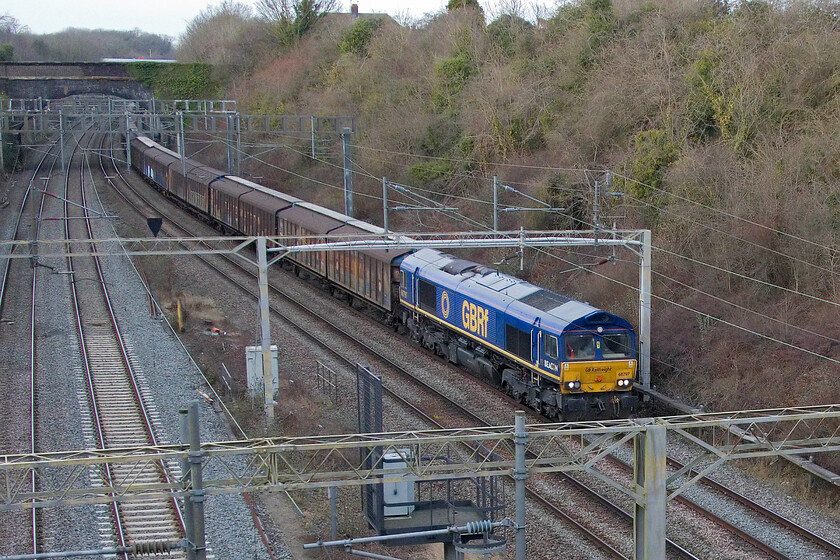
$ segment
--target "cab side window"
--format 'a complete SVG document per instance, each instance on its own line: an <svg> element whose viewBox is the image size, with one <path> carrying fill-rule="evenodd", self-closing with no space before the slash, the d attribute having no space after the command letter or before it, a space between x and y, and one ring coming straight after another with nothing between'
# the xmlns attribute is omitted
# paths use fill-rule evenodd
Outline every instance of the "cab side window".
<svg viewBox="0 0 840 560"><path fill-rule="evenodd" d="M544 340L544 349L546 354L549 358L556 359L558 358L558 340L556 336L552 335L547 335Z"/></svg>
<svg viewBox="0 0 840 560"><path fill-rule="evenodd" d="M433 314L436 312L436 289L435 285L421 278L418 283L419 307L423 310Z"/></svg>

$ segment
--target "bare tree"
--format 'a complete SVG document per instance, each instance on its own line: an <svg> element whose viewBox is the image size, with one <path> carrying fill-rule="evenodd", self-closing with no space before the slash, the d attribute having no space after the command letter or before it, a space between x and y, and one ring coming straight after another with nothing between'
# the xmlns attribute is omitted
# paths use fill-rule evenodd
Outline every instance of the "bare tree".
<svg viewBox="0 0 840 560"><path fill-rule="evenodd" d="M29 33L29 29L27 26L23 25L15 18L7 13L0 17L0 34L12 34Z"/></svg>
<svg viewBox="0 0 840 560"><path fill-rule="evenodd" d="M246 72L256 61L259 51L255 44L259 42L258 28L262 24L253 17L250 7L243 3L226 0L219 5L205 9L189 23L185 32L181 38L178 49L178 58L187 61L205 62L213 65L216 73L223 79Z"/></svg>
<svg viewBox="0 0 840 560"><path fill-rule="evenodd" d="M277 42L284 46L292 43L301 37L325 14L336 10L339 5L339 0L259 0L256 5L257 11L271 26L272 32Z"/></svg>
<svg viewBox="0 0 840 560"><path fill-rule="evenodd" d="M534 24L539 27L541 21L548 19L550 17L551 11L547 5L543 3L538 0L534 0L530 6L530 11L532 16L530 20Z"/></svg>
<svg viewBox="0 0 840 560"><path fill-rule="evenodd" d="M256 5L256 9L259 15L268 21L275 22L285 20L293 21L294 15L293 2L290 0L259 0Z"/></svg>
<svg viewBox="0 0 840 560"><path fill-rule="evenodd" d="M526 0L496 0L486 3L486 12L488 21L491 21L502 15L507 15L516 16L525 19L527 10Z"/></svg>

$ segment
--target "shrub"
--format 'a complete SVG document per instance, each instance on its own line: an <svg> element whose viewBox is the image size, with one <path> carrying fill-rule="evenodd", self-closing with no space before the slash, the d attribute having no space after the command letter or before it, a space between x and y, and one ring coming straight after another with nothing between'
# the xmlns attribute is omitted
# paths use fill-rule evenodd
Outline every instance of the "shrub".
<svg viewBox="0 0 840 560"><path fill-rule="evenodd" d="M562 213L538 212L536 227L547 229L590 229L591 215L591 207L588 198L589 185L579 183L572 183L566 175L561 173L556 173L549 179L545 189L545 194L541 196L552 208L563 208Z"/></svg>
<svg viewBox="0 0 840 560"><path fill-rule="evenodd" d="M519 114L509 116L504 123L496 116L492 116L491 123L492 128L497 144L496 149L503 158L507 158L511 153L532 152L545 146L545 139L542 125L536 117Z"/></svg>
<svg viewBox="0 0 840 560"><path fill-rule="evenodd" d="M553 29L561 33L575 26L584 20L586 13L584 8L581 4L575 3L564 3L559 7L554 15L549 21Z"/></svg>
<svg viewBox="0 0 840 560"><path fill-rule="evenodd" d="M483 14L483 10L479 4L478 0L449 0L447 4L447 11L451 11L459 9L470 8L474 9Z"/></svg>
<svg viewBox="0 0 840 560"><path fill-rule="evenodd" d="M714 72L720 63L720 55L711 49L705 49L698 53L698 57L692 65L686 77L689 87L689 103L688 112L690 135L694 138L700 140L706 140L720 136L727 128L732 118L732 105L724 98Z"/></svg>
<svg viewBox="0 0 840 560"><path fill-rule="evenodd" d="M454 174L453 164L451 162L442 160L436 160L418 164L411 167L408 171L409 175L413 181L420 183L427 183Z"/></svg>
<svg viewBox="0 0 840 560"><path fill-rule="evenodd" d="M337 6L336 0L260 0L257 4L257 10L263 18L269 22L271 32L276 42L282 46L290 46L299 40L312 29L316 22L326 14L334 10Z"/></svg>
<svg viewBox="0 0 840 560"><path fill-rule="evenodd" d="M378 19L361 19L356 21L344 35L339 45L340 51L345 54L354 54L361 57L366 57L368 54L368 46L375 33L382 26L382 20Z"/></svg>
<svg viewBox="0 0 840 560"><path fill-rule="evenodd" d="M589 30L592 35L597 38L605 36L613 32L616 26L616 18L613 9L611 0L586 0L585 5L585 20Z"/></svg>
<svg viewBox="0 0 840 560"><path fill-rule="evenodd" d="M519 16L503 14L491 23L487 28L488 37L491 43L498 48L503 56L507 57L511 57L521 51L529 51L528 43L533 33L533 25Z"/></svg>
<svg viewBox="0 0 840 560"><path fill-rule="evenodd" d="M142 84L151 88L154 95L160 98L185 99L212 98L216 93L218 86L212 78L212 68L206 64L161 64L146 62L138 62L125 65L128 73Z"/></svg>
<svg viewBox="0 0 840 560"><path fill-rule="evenodd" d="M448 155L458 142L461 134L461 129L455 121L447 116L445 116L435 120L425 131L422 138L419 143L419 147L423 155L429 156L440 157Z"/></svg>
<svg viewBox="0 0 840 560"><path fill-rule="evenodd" d="M472 56L465 50L459 50L456 55L441 62L435 67L435 72L439 80L438 86L433 93L433 99L437 107L448 107L452 105L452 100L464 87L472 76L477 73L478 69Z"/></svg>
<svg viewBox="0 0 840 560"><path fill-rule="evenodd" d="M666 170L669 165L678 159L680 152L679 147L672 142L670 134L666 131L657 129L640 132L635 137L635 157L631 164L632 178L640 183L631 186L635 196L643 199L650 196L651 188L659 188Z"/></svg>

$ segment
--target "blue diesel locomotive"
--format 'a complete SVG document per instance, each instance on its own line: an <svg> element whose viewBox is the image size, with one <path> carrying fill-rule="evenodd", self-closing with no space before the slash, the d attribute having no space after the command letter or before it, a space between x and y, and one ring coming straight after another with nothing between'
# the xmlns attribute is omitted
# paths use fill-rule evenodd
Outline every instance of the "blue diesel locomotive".
<svg viewBox="0 0 840 560"><path fill-rule="evenodd" d="M632 326L625 320L581 302L559 295L493 269L431 249L423 249L402 258L400 266L400 301L403 308L400 319L416 341L437 354L501 385L506 392L550 418L566 420L576 418L616 417L632 413L637 407L639 398L631 391L636 368L635 340Z"/></svg>

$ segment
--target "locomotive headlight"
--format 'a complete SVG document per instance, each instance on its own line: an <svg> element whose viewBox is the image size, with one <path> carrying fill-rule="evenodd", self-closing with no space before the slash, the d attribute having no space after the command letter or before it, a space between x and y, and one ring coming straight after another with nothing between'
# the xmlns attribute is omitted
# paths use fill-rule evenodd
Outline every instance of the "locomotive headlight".
<svg viewBox="0 0 840 560"><path fill-rule="evenodd" d="M567 390L576 390L580 388L580 381L569 381L565 383Z"/></svg>
<svg viewBox="0 0 840 560"><path fill-rule="evenodd" d="M616 383L618 387L629 387L631 384L631 379L619 379Z"/></svg>

